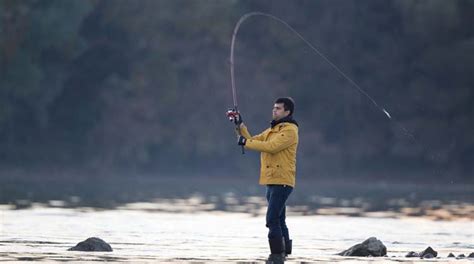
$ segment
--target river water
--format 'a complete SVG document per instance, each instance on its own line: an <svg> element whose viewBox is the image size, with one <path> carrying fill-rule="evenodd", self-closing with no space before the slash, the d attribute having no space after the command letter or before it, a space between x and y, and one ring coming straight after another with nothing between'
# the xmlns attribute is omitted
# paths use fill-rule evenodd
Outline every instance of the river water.
<svg viewBox="0 0 474 264"><path fill-rule="evenodd" d="M198 177L186 178L185 185L181 177L171 178L92 179L88 181L70 180L57 180L44 178L23 180L14 177L0 180L0 262L73 262L80 263L85 261L136 262L263 262L268 256L267 230L265 226L265 188L257 185L254 179L224 176L216 178ZM473 259L457 259L447 258L449 253L467 255L474 251L474 185L367 183L325 182L300 179L288 202L288 223L294 243L293 254L288 258L287 263L335 263L416 263L420 262L459 263L467 262L474 263ZM336 254L372 236L378 237L386 246L388 251L387 258L365 258L341 257ZM66 250L89 237L100 237L110 244L115 251L109 253L99 252L91 253ZM440 253L438 259L424 260L403 257L410 251L422 251L430 246Z"/></svg>
<svg viewBox="0 0 474 264"><path fill-rule="evenodd" d="M62 262L106 261L116 262L263 262L268 255L268 250L264 215L258 214L212 211L168 212L149 210L157 205L153 203L137 203L125 205L117 209L98 210L91 208L59 208L36 205L24 210L13 210L11 206L2 206L0 232L0 261L23 262L21 261ZM456 255L474 253L474 226L472 221L437 221L416 217L388 218L306 215L290 214L287 220L294 243L293 254L288 258L287 263L300 263L304 262L325 263L337 262L350 263L416 263L420 262L459 263L474 263L473 259L448 259L447 255L451 252ZM335 254L374 235L388 247L388 258L370 258L340 257ZM72 252L66 250L79 242L93 236L102 238L113 246L114 252ZM429 260L413 259L404 257L407 252L424 250L428 245L438 251L440 258Z"/></svg>

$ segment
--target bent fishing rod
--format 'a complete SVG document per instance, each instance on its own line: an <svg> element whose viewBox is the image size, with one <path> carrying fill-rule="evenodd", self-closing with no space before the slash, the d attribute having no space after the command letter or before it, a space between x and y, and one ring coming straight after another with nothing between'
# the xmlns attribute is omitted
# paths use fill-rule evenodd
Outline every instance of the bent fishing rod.
<svg viewBox="0 0 474 264"><path fill-rule="evenodd" d="M313 45L308 41L297 31L291 26L283 20L273 15L267 13L259 12L249 12L251 13L244 14L238 21L234 29L231 42L230 57L230 65L231 83L232 93L234 108L237 111L238 106L236 89L235 85L234 62L234 55L235 41L239 30L242 23L249 18L253 16L261 16L269 18L278 22L284 25L306 44L309 47L317 54L322 58L334 69L339 73L355 87L358 91L364 95L380 110L390 119L392 118L390 114L386 109L382 107L365 91L353 80L346 74L326 56Z"/></svg>
<svg viewBox="0 0 474 264"><path fill-rule="evenodd" d="M283 25L292 32L308 46L311 50L322 58L336 71L343 77L362 94L371 101L374 106L382 112L389 120L394 121L390 113L385 108L381 106L363 89L351 78L345 73L325 55L307 40L296 30L285 21L273 15L262 12L249 12L240 17L234 28L232 36L230 51L230 66L231 84L233 103L233 108L228 110L227 115L230 121L233 121L239 134L240 134L240 125L236 117L240 118L240 114L238 108L237 92L236 90L234 68L234 56L235 42L239 30L242 23L251 17L258 16L265 17L278 22ZM408 136L415 141L418 141L404 126L396 122L401 130ZM244 154L244 148L242 145L242 154Z"/></svg>

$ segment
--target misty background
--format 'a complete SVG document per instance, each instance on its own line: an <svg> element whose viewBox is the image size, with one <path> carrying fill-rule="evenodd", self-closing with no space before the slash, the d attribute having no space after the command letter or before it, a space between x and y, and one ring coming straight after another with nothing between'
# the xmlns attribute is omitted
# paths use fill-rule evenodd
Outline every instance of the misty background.
<svg viewBox="0 0 474 264"><path fill-rule="evenodd" d="M235 60L236 82L240 110L251 133L255 134L269 126L272 104L276 97L291 96L296 100L295 118L300 124L297 180L306 179L359 182L373 180L386 182L449 183L472 183L474 163L474 28L472 24L474 1L464 0L322 1L232 1L204 0L200 1L50 0L0 0L0 178L30 180L37 179L150 178L173 177L183 180L202 177L217 177L221 179L247 179L256 184L259 172L259 154L248 151L243 157L237 145L233 127L223 114L232 104L228 61L232 31L240 16L251 11L268 12L286 21L337 65L393 116L391 121L353 86L288 30L277 22L261 17L249 18L241 27L236 41Z"/></svg>

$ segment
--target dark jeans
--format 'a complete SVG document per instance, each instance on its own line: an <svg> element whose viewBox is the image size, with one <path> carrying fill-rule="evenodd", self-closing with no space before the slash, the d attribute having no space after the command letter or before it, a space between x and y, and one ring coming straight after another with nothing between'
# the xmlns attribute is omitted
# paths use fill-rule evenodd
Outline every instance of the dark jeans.
<svg viewBox="0 0 474 264"><path fill-rule="evenodd" d="M286 217L286 202L293 189L291 186L285 185L267 185L266 197L268 204L267 212L266 217L266 225L269 229L268 237L269 239L278 238L284 237L286 241L289 240L289 232L285 221Z"/></svg>

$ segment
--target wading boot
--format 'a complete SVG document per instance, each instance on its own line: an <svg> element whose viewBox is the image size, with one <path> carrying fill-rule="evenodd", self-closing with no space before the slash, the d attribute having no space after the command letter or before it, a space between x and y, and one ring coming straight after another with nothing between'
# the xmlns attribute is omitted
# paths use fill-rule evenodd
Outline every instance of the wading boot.
<svg viewBox="0 0 474 264"><path fill-rule="evenodd" d="M287 256L291 254L292 252L292 240L285 240L285 256Z"/></svg>
<svg viewBox="0 0 474 264"><path fill-rule="evenodd" d="M285 242L284 238L277 238L275 239L269 239L269 243L271 254L270 254L266 263L269 264L283 264L285 260Z"/></svg>

